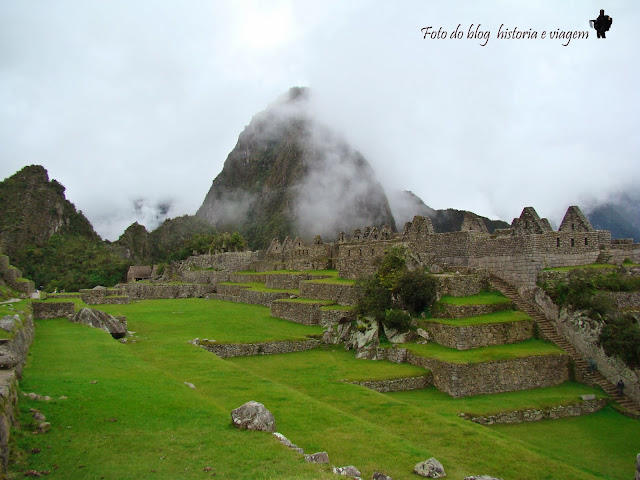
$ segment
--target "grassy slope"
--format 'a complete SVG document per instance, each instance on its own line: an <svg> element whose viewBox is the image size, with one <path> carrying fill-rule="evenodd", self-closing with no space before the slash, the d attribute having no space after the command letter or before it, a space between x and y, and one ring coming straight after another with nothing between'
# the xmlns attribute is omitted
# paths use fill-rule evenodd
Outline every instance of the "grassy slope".
<svg viewBox="0 0 640 480"><path fill-rule="evenodd" d="M525 313L521 311L506 310L488 314L454 319L440 318L433 318L429 320L429 322L423 322L427 327L430 322L443 324L457 326L464 326L515 322L527 320L531 321L532 319Z"/></svg>
<svg viewBox="0 0 640 480"><path fill-rule="evenodd" d="M590 264L586 265L572 266L549 268L544 269L541 271L559 271L566 272L578 269L611 269L618 268L618 265L610 264Z"/></svg>
<svg viewBox="0 0 640 480"><path fill-rule="evenodd" d="M439 301L441 303L445 303L455 305L481 305L505 303L511 302L511 300L499 292L484 292L470 296L458 297L446 295L443 295Z"/></svg>
<svg viewBox="0 0 640 480"><path fill-rule="evenodd" d="M225 361L186 342L195 336L215 338L227 330L230 310L256 307L193 299L104 306L113 313L128 315L130 329L136 331L140 342L124 346L104 332L61 320L38 321L36 338L21 388L56 397L69 394L70 399L46 404L21 399L24 420L30 407L41 409L52 423L52 431L45 435L18 434L22 449L42 448L21 469L53 470L49 478L190 479L210 476L201 469L211 465L218 478L235 479L314 479L335 478L323 468L305 464L298 456L277 444L268 434L237 431L230 426L229 410L251 399L261 401L275 413L278 429L309 452L327 450L334 465L356 464L368 479L377 468L399 479L414 478L411 469L418 462L433 455L443 462L451 479L475 473L486 473L513 479L580 479L603 478L608 471L625 473L608 478L627 478L627 450L640 448L637 441L617 451L600 448L614 437L640 438L640 424L613 413L617 426L591 438L594 444L558 461L553 460L555 445L534 435L525 443L513 440L518 436L466 422L453 415L459 404L431 388L419 393L436 396L445 409L422 399L405 399L402 394L386 395L337 381L347 378L389 378L416 373L414 367L354 359L352 353L333 348L286 355L239 358ZM501 394L484 400L493 406L505 403L510 408L521 403L534 404L552 397L575 397L575 391L541 394L539 389L504 402ZM252 335L248 331L271 326L257 313L247 328L236 328L238 336ZM565 421L550 422L554 437L566 442ZM593 477L584 468L586 456L600 471ZM184 381L195 383L197 390L186 388ZM117 418L118 422L104 422L109 418ZM250 317L247 310L237 315ZM574 419L579 426L585 419Z"/></svg>

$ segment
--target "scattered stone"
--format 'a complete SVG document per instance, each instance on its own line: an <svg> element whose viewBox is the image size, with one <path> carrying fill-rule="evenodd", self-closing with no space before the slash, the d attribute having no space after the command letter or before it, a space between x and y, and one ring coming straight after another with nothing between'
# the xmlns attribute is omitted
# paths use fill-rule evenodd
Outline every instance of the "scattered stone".
<svg viewBox="0 0 640 480"><path fill-rule="evenodd" d="M441 266L437 264L434 264L429 267L429 272L433 274L440 274L444 272L444 270Z"/></svg>
<svg viewBox="0 0 640 480"><path fill-rule="evenodd" d="M442 465L438 460L432 457L427 460L423 462L417 464L414 468L414 472L419 475L429 478L441 478L446 477L445 471Z"/></svg>
<svg viewBox="0 0 640 480"><path fill-rule="evenodd" d="M53 399L49 396L44 396L43 399L44 401L48 401L47 402L52 400Z"/></svg>
<svg viewBox="0 0 640 480"><path fill-rule="evenodd" d="M195 385L191 383L187 382L184 382L185 385L192 389L196 389Z"/></svg>
<svg viewBox="0 0 640 480"><path fill-rule="evenodd" d="M113 417L111 418L107 418L103 421L108 422L116 422L118 421L117 418L113 418Z"/></svg>
<svg viewBox="0 0 640 480"><path fill-rule="evenodd" d="M416 330L416 334L423 339L427 341L429 341L430 340L430 336L428 332L425 330L421 328L419 328Z"/></svg>
<svg viewBox="0 0 640 480"><path fill-rule="evenodd" d="M127 338L122 338L118 341L123 344L124 344L128 343Z"/></svg>
<svg viewBox="0 0 640 480"><path fill-rule="evenodd" d="M333 471L333 473L338 475L356 477L360 477L361 473L356 467L352 466L346 466L344 467L334 467L332 471Z"/></svg>
<svg viewBox="0 0 640 480"><path fill-rule="evenodd" d="M50 422L43 422L39 424L38 427L37 431L40 433L45 433L49 431L51 427L51 426Z"/></svg>
<svg viewBox="0 0 640 480"><path fill-rule="evenodd" d="M70 320L71 322L84 324L95 328L99 328L104 330L111 334L113 338L118 339L125 337L127 334L126 323L123 323L120 319L101 311L89 308L83 308L74 316Z"/></svg>
<svg viewBox="0 0 640 480"><path fill-rule="evenodd" d="M305 454L304 453L303 449L294 444L286 437L280 433L274 431L273 435L284 445L296 451L301 454Z"/></svg>
<svg viewBox="0 0 640 480"><path fill-rule="evenodd" d="M589 394L585 395L580 395L580 398L584 401L588 401L595 400L596 398L595 394Z"/></svg>
<svg viewBox="0 0 640 480"><path fill-rule="evenodd" d="M34 420L41 422L47 421L46 420L46 416L41 412L35 409L30 409L30 411L33 415Z"/></svg>
<svg viewBox="0 0 640 480"><path fill-rule="evenodd" d="M99 382L96 380L94 380L89 383L91 384L96 384Z"/></svg>
<svg viewBox="0 0 640 480"><path fill-rule="evenodd" d="M208 472L213 470L213 468L209 466L207 466L203 468L203 471Z"/></svg>
<svg viewBox="0 0 640 480"><path fill-rule="evenodd" d="M463 480L503 480L498 478L485 475L481 475L477 476L475 475L471 475L473 476L468 476Z"/></svg>
<svg viewBox="0 0 640 480"><path fill-rule="evenodd" d="M26 393L25 396L32 400L37 401L43 400L43 397L33 392L29 392L31 393Z"/></svg>
<svg viewBox="0 0 640 480"><path fill-rule="evenodd" d="M273 433L276 429L275 419L272 413L261 403L254 401L250 401L232 411L231 416L233 424L238 428L243 429L263 431Z"/></svg>
<svg viewBox="0 0 640 480"><path fill-rule="evenodd" d="M327 453L325 452L316 452L318 453L310 454L305 454L304 457L306 462L311 463L329 463L329 458Z"/></svg>
<svg viewBox="0 0 640 480"><path fill-rule="evenodd" d="M30 450L30 454L37 454L41 452L41 449L39 448L34 448Z"/></svg>
<svg viewBox="0 0 640 480"><path fill-rule="evenodd" d="M375 471L372 477L372 480L393 480L393 478L382 473Z"/></svg>
<svg viewBox="0 0 640 480"><path fill-rule="evenodd" d="M67 400L68 398L69 397L62 395L64 396L60 396L59 399L60 400Z"/></svg>

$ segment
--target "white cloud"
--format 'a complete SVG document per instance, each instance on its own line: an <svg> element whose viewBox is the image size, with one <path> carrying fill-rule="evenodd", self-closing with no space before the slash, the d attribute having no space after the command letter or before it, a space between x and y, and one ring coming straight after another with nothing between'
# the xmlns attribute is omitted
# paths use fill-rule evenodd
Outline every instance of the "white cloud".
<svg viewBox="0 0 640 480"><path fill-rule="evenodd" d="M52 3L0 2L0 177L5 178L27 164L40 164L67 187L67 197L82 209L103 236L114 239L136 218L130 199L144 198L151 206L172 198L172 215L195 212L249 119L293 85L310 85L318 101L321 120L336 127L374 166L378 176L387 186L412 190L433 208L459 207L511 221L527 205L533 205L542 216L561 216L568 205L602 199L639 182L639 109L636 25L640 19L640 3L617 0L605 7L615 20L607 39L572 40L567 48L553 40L500 40L492 36L484 48L474 40L424 40L419 29L430 24L448 29L480 23L494 35L500 25L525 29L586 29L601 7L593 1L566 2L446 1L258 1L129 2L119 1L95 3L68 0Z"/></svg>

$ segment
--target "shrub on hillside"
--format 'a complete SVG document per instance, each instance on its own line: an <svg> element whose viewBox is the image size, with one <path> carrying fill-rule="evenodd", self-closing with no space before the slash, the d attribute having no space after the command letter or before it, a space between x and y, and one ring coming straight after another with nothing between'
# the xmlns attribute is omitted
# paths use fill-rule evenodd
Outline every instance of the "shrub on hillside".
<svg viewBox="0 0 640 480"><path fill-rule="evenodd" d="M603 327L599 338L599 342L608 356L616 356L625 362L629 367L634 368L640 367L640 326L632 314L627 315L607 321Z"/></svg>
<svg viewBox="0 0 640 480"><path fill-rule="evenodd" d="M386 310L392 307L392 297L390 289L385 286L377 275L357 280L355 288L358 290L358 301L356 305L356 312L361 315L370 316L379 322L384 320Z"/></svg>
<svg viewBox="0 0 640 480"><path fill-rule="evenodd" d="M385 312L384 318L382 322L385 327L396 330L400 332L405 332L409 330L411 326L412 318L410 314L405 311L397 309L390 309Z"/></svg>
<svg viewBox="0 0 640 480"><path fill-rule="evenodd" d="M398 297L400 304L412 314L419 314L432 306L436 299L437 295L437 281L433 276L421 270L415 270L406 272L399 277L393 291Z"/></svg>

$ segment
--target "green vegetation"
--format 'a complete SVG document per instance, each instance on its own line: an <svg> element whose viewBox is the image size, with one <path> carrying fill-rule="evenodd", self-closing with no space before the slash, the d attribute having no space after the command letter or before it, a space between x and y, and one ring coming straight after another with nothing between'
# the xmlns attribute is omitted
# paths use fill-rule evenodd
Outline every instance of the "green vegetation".
<svg viewBox="0 0 640 480"><path fill-rule="evenodd" d="M521 311L507 310L476 316L453 319L443 318L433 318L429 320L429 322L421 322L427 324L430 322L458 326L464 326L488 324L501 323L506 323L522 321L532 321L532 319L525 313Z"/></svg>
<svg viewBox="0 0 640 480"><path fill-rule="evenodd" d="M448 295L443 295L439 301L441 303L461 306L464 305L488 305L506 303L511 303L510 299L504 296L501 292L495 291L491 291L487 292L482 292L475 295L460 297L456 297Z"/></svg>
<svg viewBox="0 0 640 480"><path fill-rule="evenodd" d="M277 302L287 302L296 303L315 304L326 305L324 306L332 305L336 302L329 300L312 299L304 298L294 298L292 299L284 299L274 300Z"/></svg>
<svg viewBox="0 0 640 480"><path fill-rule="evenodd" d="M270 288L266 287L264 282L240 282L236 283L232 282L221 282L218 284L225 285L230 285L247 287L250 290L263 292L280 293L288 293L297 295L300 292L296 289L278 289Z"/></svg>
<svg viewBox="0 0 640 480"><path fill-rule="evenodd" d="M319 309L327 311L332 310L336 310L349 312L354 311L355 307L350 305L349 306L339 305L326 305L328 306L323 306Z"/></svg>
<svg viewBox="0 0 640 480"><path fill-rule="evenodd" d="M443 462L450 478L461 478L475 472L486 472L503 478L563 480L628 477L628 458L634 458L638 446L631 440L640 437L640 423L612 412L595 416L544 422L548 429L518 442L518 434L474 424L457 417L458 412L489 412L564 403L595 390L573 384L544 389L455 400L433 389L384 395L342 380L372 380L414 376L424 371L411 366L355 359L354 353L335 347L292 354L248 357L223 360L186 342L194 337L233 341L260 341L264 338L248 338L258 330L269 336L277 319L270 319L267 308L198 299L148 301L124 305L104 305L99 308L127 316L137 343L122 345L105 332L62 320L37 321L37 335L21 385L22 389L54 397L49 403L20 399L21 418L28 423L30 407L40 409L53 424L49 434L31 435L33 427L13 432L17 442L12 451L40 449L40 453L23 454L8 474L18 479L25 470L49 470L60 478L91 478L148 479L204 478L203 467L210 466L218 478L249 479L334 479L328 467L306 464L299 455L283 447L268 434L231 429L229 411L249 400L261 401L275 414L278 430L308 452L327 451L333 465L356 465L368 479L376 469L399 479L411 478L413 465L433 455ZM589 431L588 442L564 458L556 458L556 443L579 436L583 425ZM593 418L612 426L596 431ZM317 328L282 322L289 327ZM185 387L184 382L194 383L196 390Z"/></svg>
<svg viewBox="0 0 640 480"><path fill-rule="evenodd" d="M553 282L545 282L540 285L560 307L566 306L574 310L583 310L592 318L604 324L598 342L604 347L606 355L618 357L632 368L640 366L640 324L631 313L620 312L609 292L623 292L640 291L640 277L630 275L624 266L606 269L591 269L587 268L570 270L565 279Z"/></svg>
<svg viewBox="0 0 640 480"><path fill-rule="evenodd" d="M356 282L355 287L358 291L358 301L356 305L356 312L360 315L366 316L390 328L403 332L411 329L411 314L416 315L429 310L435 300L437 293L437 281L435 277L421 270L409 271L406 266L406 250L402 247L395 246L390 248L380 262L377 272L369 277L359 278Z"/></svg>
<svg viewBox="0 0 640 480"><path fill-rule="evenodd" d="M519 358L530 356L537 356L557 354L562 354L566 353L554 344L545 341L533 339L530 339L525 341L516 343L494 346L483 347L462 351L440 345L435 343L423 344L405 344L401 345L413 353L424 358L434 358L451 363L464 364L478 363Z"/></svg>
<svg viewBox="0 0 640 480"><path fill-rule="evenodd" d="M547 268L546 268L541 271L550 271L565 272L569 272L574 270L593 269L598 270L602 269L606 269L617 268L617 266L612 264L601 264L595 263L593 264L584 265Z"/></svg>

